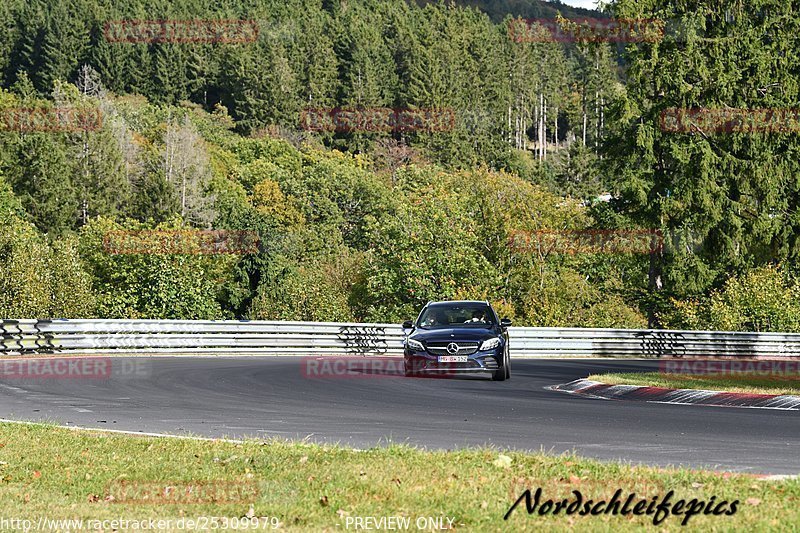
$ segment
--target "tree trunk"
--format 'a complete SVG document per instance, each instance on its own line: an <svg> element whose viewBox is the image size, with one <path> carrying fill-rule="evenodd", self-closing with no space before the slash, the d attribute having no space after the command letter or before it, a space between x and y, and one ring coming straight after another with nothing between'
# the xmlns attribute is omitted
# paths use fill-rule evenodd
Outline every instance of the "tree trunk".
<svg viewBox="0 0 800 533"><path fill-rule="evenodd" d="M557 153L559 148L558 129L558 108L557 105L555 109L554 122L554 142L555 150Z"/></svg>
<svg viewBox="0 0 800 533"><path fill-rule="evenodd" d="M547 119L547 104L546 100L543 100L543 114L541 123L542 137L543 144L542 147L542 160L546 160L546 156L547 154L546 150L547 146L546 125Z"/></svg>
<svg viewBox="0 0 800 533"><path fill-rule="evenodd" d="M599 107L599 95L596 90L595 97L595 132L594 145L596 149L598 147L599 131L599 123L600 119L599 118L600 114Z"/></svg>
<svg viewBox="0 0 800 533"><path fill-rule="evenodd" d="M584 108L583 117L583 122L582 139L583 145L586 146L586 140L587 120L587 115Z"/></svg>
<svg viewBox="0 0 800 533"><path fill-rule="evenodd" d="M510 105L508 106L507 125L508 131L507 135L507 139L510 144L512 141L513 132L512 121L512 106Z"/></svg>

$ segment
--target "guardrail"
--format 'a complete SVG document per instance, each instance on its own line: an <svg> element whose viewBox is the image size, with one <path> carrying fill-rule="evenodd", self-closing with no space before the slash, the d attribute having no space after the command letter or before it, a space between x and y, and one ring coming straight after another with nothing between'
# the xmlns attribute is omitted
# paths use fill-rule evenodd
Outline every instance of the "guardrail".
<svg viewBox="0 0 800 533"><path fill-rule="evenodd" d="M0 320L0 354L12 355L51 353L154 353L313 355L401 355L406 332L398 324L240 321L118 320L62 320ZM657 330L642 330L510 327L511 356L562 357L727 357L772 358L800 357L800 334Z"/></svg>

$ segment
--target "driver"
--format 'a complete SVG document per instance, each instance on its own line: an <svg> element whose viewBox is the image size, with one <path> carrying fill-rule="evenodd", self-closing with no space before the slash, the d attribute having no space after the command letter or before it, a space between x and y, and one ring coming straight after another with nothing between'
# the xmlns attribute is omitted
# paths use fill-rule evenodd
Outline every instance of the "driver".
<svg viewBox="0 0 800 533"><path fill-rule="evenodd" d="M431 312L430 316L425 320L425 324L429 326L440 325L438 326L450 325L446 315L442 310Z"/></svg>

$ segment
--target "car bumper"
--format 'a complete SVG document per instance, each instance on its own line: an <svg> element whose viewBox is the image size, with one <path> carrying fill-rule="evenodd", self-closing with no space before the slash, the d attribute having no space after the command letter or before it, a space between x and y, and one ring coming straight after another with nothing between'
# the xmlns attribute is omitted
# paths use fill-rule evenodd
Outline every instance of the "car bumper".
<svg viewBox="0 0 800 533"><path fill-rule="evenodd" d="M480 351L468 356L467 362L439 362L438 356L423 352L415 352L405 349L404 356L406 364L411 366L412 373L429 373L436 374L459 373L493 373L503 362L502 349Z"/></svg>

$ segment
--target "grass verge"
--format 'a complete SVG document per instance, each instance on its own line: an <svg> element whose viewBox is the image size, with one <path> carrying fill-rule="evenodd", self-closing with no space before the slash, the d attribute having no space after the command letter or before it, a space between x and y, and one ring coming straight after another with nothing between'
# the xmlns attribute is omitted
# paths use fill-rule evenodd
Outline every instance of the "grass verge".
<svg viewBox="0 0 800 533"><path fill-rule="evenodd" d="M800 376L786 376L742 374L721 375L676 374L668 373L653 372L649 373L615 373L590 375L587 379L614 385L637 385L659 387L673 389L698 389L740 393L755 394L800 395Z"/></svg>
<svg viewBox="0 0 800 533"><path fill-rule="evenodd" d="M528 514L523 502L506 521L502 518L524 490L542 488L542 500L572 498L575 489L586 499L610 499L617 488L645 499L675 491L673 500L740 501L734 516L697 515L690 518L689 525L706 530L778 529L800 523L800 480L767 481L750 476L675 469L664 470L593 461L571 456L501 452L489 449L428 452L399 445L365 450L276 441L243 443L129 436L96 432L80 432L51 426L0 423L0 519L83 519L86 530L91 520L197 519L201 517L270 517L259 522L258 530L270 529L329 531L355 530L356 517L409 517L413 531L419 518L451 518L453 529L486 531L578 529L596 531L633 530L652 527L653 516L577 516ZM682 516L670 516L659 526L663 530L681 530Z"/></svg>

